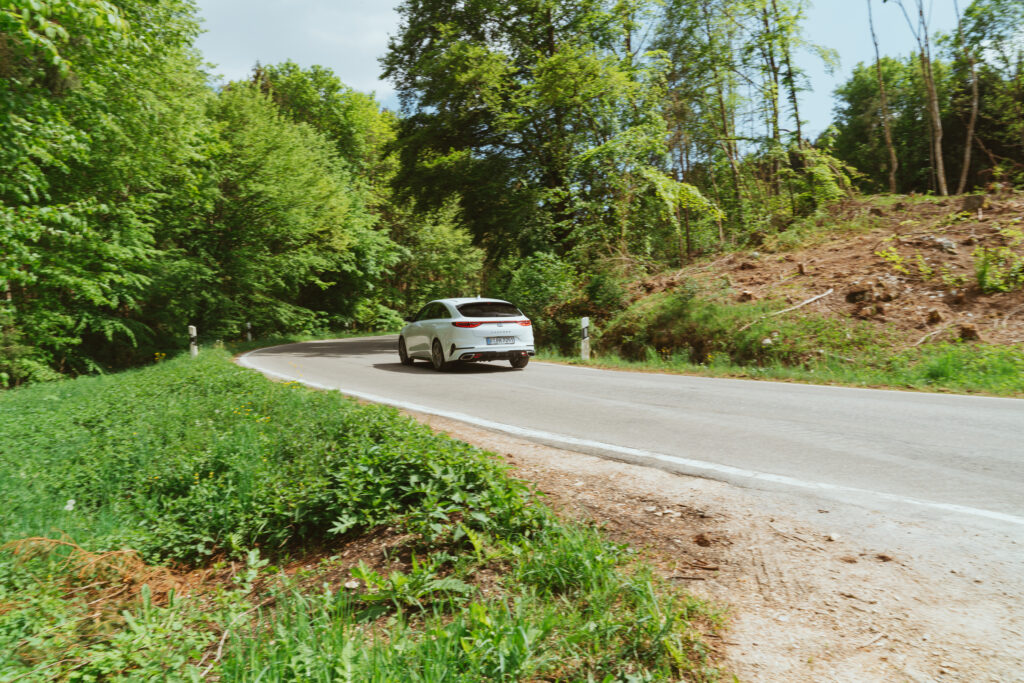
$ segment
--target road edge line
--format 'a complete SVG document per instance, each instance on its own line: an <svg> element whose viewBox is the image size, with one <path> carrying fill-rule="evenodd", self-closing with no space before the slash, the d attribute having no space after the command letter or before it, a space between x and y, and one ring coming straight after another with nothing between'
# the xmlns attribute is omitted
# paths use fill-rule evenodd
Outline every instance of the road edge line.
<svg viewBox="0 0 1024 683"><path fill-rule="evenodd" d="M1024 517L966 506L918 499L842 485L807 481L791 477L674 456L636 448L621 446L505 424L457 412L438 409L358 391L331 386L257 367L246 358L259 349L240 355L236 361L239 365L278 379L298 382L308 386L406 410L450 419L488 429L543 442L579 447L624 455L644 460L667 463L692 470L813 491L828 491L870 496L878 499L959 514L964 514L1024 526Z"/></svg>

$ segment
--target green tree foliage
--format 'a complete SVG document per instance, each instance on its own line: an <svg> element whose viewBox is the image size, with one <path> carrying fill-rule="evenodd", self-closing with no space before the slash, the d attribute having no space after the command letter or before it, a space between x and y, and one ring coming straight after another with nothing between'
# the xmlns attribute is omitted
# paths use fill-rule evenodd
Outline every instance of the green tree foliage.
<svg viewBox="0 0 1024 683"><path fill-rule="evenodd" d="M501 280L496 287L509 299L515 302L519 307L533 322L537 344L546 345L563 345L566 340L566 327L574 327L576 322L557 315L555 309L577 296L580 279L572 265L549 252L538 252L518 261L508 261L499 276Z"/></svg>
<svg viewBox="0 0 1024 683"><path fill-rule="evenodd" d="M210 166L208 201L198 221L190 221L166 236L166 250L178 258L168 260L158 287L163 296L153 301L156 319L167 325L189 319L214 336L237 336L249 320L260 331L313 330L319 323L318 316L348 316L393 258L387 237L371 228L373 220L362 204L358 192L349 192L349 173L337 159L331 142L307 125L296 125L283 116L272 100L250 84L240 83L226 88L211 104L209 115L217 134L206 163Z"/></svg>
<svg viewBox="0 0 1024 683"><path fill-rule="evenodd" d="M632 216L633 203L654 193L638 170L664 166L664 123L658 111L663 93L662 62L649 56L636 39L650 5L645 2L572 1L536 0L513 3L474 0L456 5L438 1L403 3L399 9L404 21L382 62L400 95L406 115L398 139L401 163L397 184L403 194L414 196L424 207L456 195L476 241L485 246L492 258L550 250L562 254L582 250L585 258L614 253L644 240L628 234L649 227Z"/></svg>
<svg viewBox="0 0 1024 683"><path fill-rule="evenodd" d="M249 320L262 332L310 330L351 321L362 303L379 296L381 279L400 255L377 220L381 149L394 125L369 97L345 89L327 70L297 71L292 64L281 67L282 95L274 99L252 84L234 84L218 94L211 91L193 42L199 31L192 3L185 0L137 0L57 2L18 0L0 9L0 298L0 381L6 385L128 364L159 349L183 344L185 324L195 324L208 336L237 336ZM319 86L324 105L319 111L304 98L303 77ZM308 122L297 115L309 109Z"/></svg>
<svg viewBox="0 0 1024 683"><path fill-rule="evenodd" d="M309 124L332 142L351 181L350 186L360 191L352 195L370 209L398 248L377 259L386 267L379 300L369 293L361 300L354 321L360 328L392 328L400 318L395 311L411 314L429 299L479 293L483 260L483 251L473 246L455 198L421 209L411 202L395 201L391 186L399 162L393 148L398 128L394 114L381 110L371 97L348 88L328 69L316 66L305 70L290 61L282 64L255 68L253 81L292 120Z"/></svg>
<svg viewBox="0 0 1024 683"><path fill-rule="evenodd" d="M981 96L977 136L974 142L981 153L974 174L977 182L1002 181L1024 184L1024 27L1024 4L1014 0L976 0L965 9L963 24L964 39L969 54L977 55L980 62L978 66ZM956 65L960 78L958 92L958 113L963 119L965 108L964 59L959 59Z"/></svg>
<svg viewBox="0 0 1024 683"><path fill-rule="evenodd" d="M807 3L797 0L667 0L657 23L654 44L668 58L667 87L664 110L670 135L670 173L676 180L690 183L715 202L723 213L705 213L701 221L688 210L680 216L687 236L685 254L716 249L725 244L755 241L783 228L846 192L847 172L825 147L814 148L804 137L799 107L800 94L806 89L806 77L794 60L796 51L812 52L831 66L835 61L834 52L805 39L801 28Z"/></svg>
<svg viewBox="0 0 1024 683"><path fill-rule="evenodd" d="M381 186L389 181L394 171L394 159L387 154L386 147L393 141L397 124L394 115L382 110L372 96L353 90L341 82L331 69L316 65L305 70L290 60L278 65L256 66L252 80L264 93L268 94L284 114L294 121L308 124L332 141L341 162L350 173L352 180L374 188L378 193L387 191Z"/></svg>
<svg viewBox="0 0 1024 683"><path fill-rule="evenodd" d="M158 255L153 239L154 217L169 195L166 184L190 158L196 126L192 115L203 106L203 89L196 56L189 46L198 31L187 4L171 0L157 4L134 2L27 3L0 13L6 29L0 48L6 53L0 87L0 150L0 240L6 246L0 254L0 289L4 316L18 332L27 359L6 358L9 381L38 378L40 372L25 369L50 367L62 372L95 369L102 355L85 348L92 343L136 343L149 332L134 318L151 280L149 271Z"/></svg>
<svg viewBox="0 0 1024 683"><path fill-rule="evenodd" d="M387 279L388 289L387 300L396 309L412 315L424 303L433 299L455 296L478 296L482 291L482 278L485 254L483 249L473 246L471 235L462 222L458 203L452 200L434 210L398 209L391 215L392 239L403 247L405 252Z"/></svg>
<svg viewBox="0 0 1024 683"><path fill-rule="evenodd" d="M875 65L857 64L850 79L836 90L835 147L837 156L862 171L861 188L870 191L881 191L888 188L888 157L879 110L879 92ZM925 88L914 56L901 60L883 56L880 64L888 98L894 144L900 161L896 176L898 190L905 192L932 188L928 121L924 113L927 103ZM941 93L947 90L947 71L943 63L936 65L937 83Z"/></svg>

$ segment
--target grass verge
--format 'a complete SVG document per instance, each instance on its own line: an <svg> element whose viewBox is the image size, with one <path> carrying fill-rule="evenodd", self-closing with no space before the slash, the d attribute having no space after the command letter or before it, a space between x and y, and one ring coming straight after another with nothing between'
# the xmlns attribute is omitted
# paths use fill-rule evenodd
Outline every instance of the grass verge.
<svg viewBox="0 0 1024 683"><path fill-rule="evenodd" d="M486 452L434 433L384 406L361 406L337 394L272 382L233 365L224 351L204 351L198 359L179 357L131 372L33 386L0 395L0 532L0 680L317 680L386 681L575 680L715 680L719 675L702 635L717 628L722 618L711 608L661 582L629 549L609 542L595 529L562 523Z"/></svg>
<svg viewBox="0 0 1024 683"><path fill-rule="evenodd" d="M774 302L730 303L687 286L646 297L608 321L595 340L596 355L587 362L544 349L537 359L599 367L713 376L794 381L813 383L986 394L1000 396L1024 396L1024 345L998 346L962 342L929 344L898 350L895 338L884 330L863 321L839 319L796 312L779 317L770 314L780 306Z"/></svg>
<svg viewBox="0 0 1024 683"><path fill-rule="evenodd" d="M733 363L728 357L712 359L705 363L692 363L685 354L662 354L650 346L640 360L626 359L615 353L596 354L588 361L545 350L538 353L537 360L598 368L650 372L662 372L700 376L797 382L801 383L973 394L1024 398L1024 346L998 347L951 343L908 350L889 355L875 354L850 359L825 357L796 367L777 362L762 365Z"/></svg>

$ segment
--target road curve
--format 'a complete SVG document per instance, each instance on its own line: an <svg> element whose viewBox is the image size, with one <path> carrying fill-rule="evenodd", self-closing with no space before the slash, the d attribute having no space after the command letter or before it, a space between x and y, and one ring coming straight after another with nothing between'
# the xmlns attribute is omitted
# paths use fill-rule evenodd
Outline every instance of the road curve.
<svg viewBox="0 0 1024 683"><path fill-rule="evenodd" d="M533 362L524 370L513 370L505 363L470 365L440 374L421 362L407 368L398 362L395 336L311 342L271 347L247 353L238 362L273 377L289 379L404 408L454 418L552 445L760 489L782 490L841 503L1002 530L1020 538L1024 533L1024 400L945 395L600 370Z"/></svg>

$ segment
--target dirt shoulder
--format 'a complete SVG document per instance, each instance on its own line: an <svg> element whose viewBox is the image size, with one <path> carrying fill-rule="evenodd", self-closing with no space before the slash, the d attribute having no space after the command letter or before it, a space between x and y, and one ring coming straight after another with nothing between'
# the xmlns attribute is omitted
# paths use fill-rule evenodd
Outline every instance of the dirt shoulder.
<svg viewBox="0 0 1024 683"><path fill-rule="evenodd" d="M830 533L829 510L820 509L821 525L779 513L753 492L710 480L688 477L544 446L434 416L414 414L434 429L501 455L514 468L512 474L535 485L563 515L602 524L612 538L642 550L664 577L727 609L729 627L722 642L723 666L744 681L1024 681L1024 614L1018 580L1013 587L967 569L942 569L858 537Z"/></svg>

